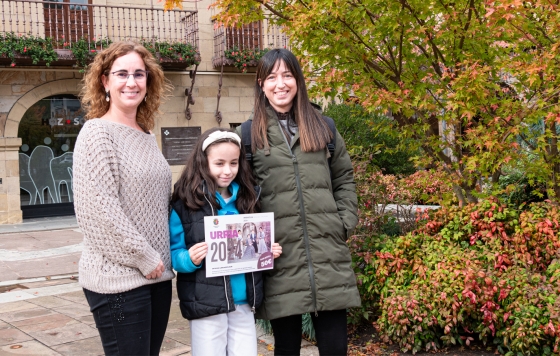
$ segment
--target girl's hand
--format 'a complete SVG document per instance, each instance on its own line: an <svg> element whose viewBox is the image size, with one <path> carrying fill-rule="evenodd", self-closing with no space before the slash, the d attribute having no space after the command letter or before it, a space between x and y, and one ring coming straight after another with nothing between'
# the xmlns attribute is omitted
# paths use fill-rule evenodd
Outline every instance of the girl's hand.
<svg viewBox="0 0 560 356"><path fill-rule="evenodd" d="M161 259L158 265L152 272L145 276L148 279L153 279L161 277L161 276L165 270L165 268Z"/></svg>
<svg viewBox="0 0 560 356"><path fill-rule="evenodd" d="M197 267L201 264L203 260L206 256L208 251L208 246L206 242L201 242L192 246L189 250L189 255L191 259L191 260Z"/></svg>
<svg viewBox="0 0 560 356"><path fill-rule="evenodd" d="M273 243L271 247L271 252L273 253L274 259L278 258L282 253L282 247L277 243Z"/></svg>

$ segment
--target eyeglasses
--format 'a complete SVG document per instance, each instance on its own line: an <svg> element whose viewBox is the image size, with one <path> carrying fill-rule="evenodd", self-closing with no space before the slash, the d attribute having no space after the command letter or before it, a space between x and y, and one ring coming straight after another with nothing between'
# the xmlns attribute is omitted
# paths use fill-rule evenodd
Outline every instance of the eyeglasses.
<svg viewBox="0 0 560 356"><path fill-rule="evenodd" d="M135 81L138 82L142 82L146 80L149 72L147 71L139 70L135 72L130 74L126 71L123 70L121 71L110 72L110 74L114 75L118 81L122 82L126 82L131 75Z"/></svg>

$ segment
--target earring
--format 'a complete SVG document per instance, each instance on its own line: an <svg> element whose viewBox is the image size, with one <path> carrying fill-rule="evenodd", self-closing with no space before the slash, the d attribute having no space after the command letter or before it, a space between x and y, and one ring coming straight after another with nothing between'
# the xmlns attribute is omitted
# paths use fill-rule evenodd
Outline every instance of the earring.
<svg viewBox="0 0 560 356"><path fill-rule="evenodd" d="M109 91L106 91L106 95L105 99L108 103L110 100L110 95Z"/></svg>
<svg viewBox="0 0 560 356"><path fill-rule="evenodd" d="M144 99L145 103L147 100L147 94Z"/></svg>

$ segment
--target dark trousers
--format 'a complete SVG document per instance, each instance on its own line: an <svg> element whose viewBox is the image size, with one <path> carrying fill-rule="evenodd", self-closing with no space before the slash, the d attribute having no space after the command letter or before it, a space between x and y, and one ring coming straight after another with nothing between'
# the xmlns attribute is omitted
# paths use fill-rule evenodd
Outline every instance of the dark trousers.
<svg viewBox="0 0 560 356"><path fill-rule="evenodd" d="M319 311L316 317L314 312L311 315L320 356L347 356L347 322L346 309L341 310L327 311ZM293 315L286 317L270 320L275 340L274 356L291 356L300 355L301 342L302 336L302 315Z"/></svg>
<svg viewBox="0 0 560 356"><path fill-rule="evenodd" d="M114 294L101 294L84 289L84 293L88 302L100 335L105 355L133 356L148 355L158 355L163 341L169 317L172 294L172 285L170 280L140 287L126 292Z"/></svg>

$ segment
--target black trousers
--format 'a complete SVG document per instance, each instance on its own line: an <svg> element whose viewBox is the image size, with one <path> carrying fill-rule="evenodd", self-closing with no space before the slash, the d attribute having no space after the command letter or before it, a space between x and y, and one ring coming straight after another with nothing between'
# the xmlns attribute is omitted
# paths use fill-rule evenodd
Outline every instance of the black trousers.
<svg viewBox="0 0 560 356"><path fill-rule="evenodd" d="M100 335L105 354L122 356L139 355L158 355L163 341L169 318L172 294L172 285L170 280L140 287L126 292L115 294L102 294L84 289L84 293L88 302Z"/></svg>
<svg viewBox="0 0 560 356"><path fill-rule="evenodd" d="M316 317L314 312L311 315L320 356L347 356L347 320L346 309L341 310L327 311L319 311ZM302 315L294 315L286 317L270 320L275 340L274 356L278 356L299 356L300 352L302 335Z"/></svg>

